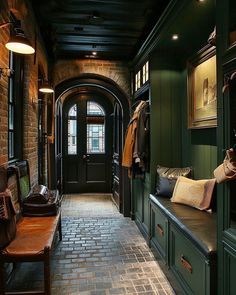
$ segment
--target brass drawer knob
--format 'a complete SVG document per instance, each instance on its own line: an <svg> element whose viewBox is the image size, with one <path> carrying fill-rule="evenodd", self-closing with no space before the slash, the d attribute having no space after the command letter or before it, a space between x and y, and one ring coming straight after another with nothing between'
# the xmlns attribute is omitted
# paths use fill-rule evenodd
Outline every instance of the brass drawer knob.
<svg viewBox="0 0 236 295"><path fill-rule="evenodd" d="M183 267L187 269L191 274L193 270L191 265L184 256L185 255L181 255L181 262Z"/></svg>
<svg viewBox="0 0 236 295"><path fill-rule="evenodd" d="M157 230L161 236L164 236L164 231L160 224L157 224Z"/></svg>

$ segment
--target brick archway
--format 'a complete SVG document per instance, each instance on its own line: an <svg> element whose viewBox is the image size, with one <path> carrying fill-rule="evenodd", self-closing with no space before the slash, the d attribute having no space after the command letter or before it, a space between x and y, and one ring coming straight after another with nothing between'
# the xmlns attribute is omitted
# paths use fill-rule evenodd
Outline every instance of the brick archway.
<svg viewBox="0 0 236 295"><path fill-rule="evenodd" d="M56 111L62 108L63 102L67 96L74 92L78 91L81 87L88 87L91 89L103 91L108 97L111 96L118 102L121 108L122 114L122 147L123 145L126 130L129 120L129 100L125 92L112 80L106 77L95 74L83 74L78 77L69 79L62 82L58 84L55 88ZM124 168L120 166L121 176L122 180L120 189L122 197L122 208L120 208L121 212L126 216L130 216L130 209L131 205L130 190L129 180L127 176L127 172ZM58 171L58 167L62 167L59 163L61 160L61 156L55 153L55 165L56 169L55 178L57 179L58 172L61 176L61 171ZM58 139L58 132L56 132L56 143Z"/></svg>

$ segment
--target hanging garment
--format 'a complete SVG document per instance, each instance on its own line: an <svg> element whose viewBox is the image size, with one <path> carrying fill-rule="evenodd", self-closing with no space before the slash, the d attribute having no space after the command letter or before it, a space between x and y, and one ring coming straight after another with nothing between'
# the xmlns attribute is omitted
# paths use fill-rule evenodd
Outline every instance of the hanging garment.
<svg viewBox="0 0 236 295"><path fill-rule="evenodd" d="M149 105L146 101L145 103L140 110L137 124L136 135L134 150L133 156L134 160L134 163L138 163L138 167L142 170L141 171L145 172L149 170L149 165L150 143L150 130L149 109Z"/></svg>
<svg viewBox="0 0 236 295"><path fill-rule="evenodd" d="M132 170L134 163L134 154L135 146L137 138L136 136L136 132L139 122L139 117L141 113L142 110L147 103L145 101L141 101L136 108L132 118L129 124L127 129L125 142L122 159L122 166L129 168L129 176L133 175L132 174Z"/></svg>

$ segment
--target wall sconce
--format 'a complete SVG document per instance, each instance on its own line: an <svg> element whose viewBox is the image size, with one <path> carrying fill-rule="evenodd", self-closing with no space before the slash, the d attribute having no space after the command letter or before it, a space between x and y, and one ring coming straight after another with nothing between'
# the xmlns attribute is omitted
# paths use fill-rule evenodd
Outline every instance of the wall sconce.
<svg viewBox="0 0 236 295"><path fill-rule="evenodd" d="M11 21L1 24L0 23L0 28L3 28L9 25L12 25L13 27L12 31L11 29L11 34L9 39L5 46L7 49L17 53L24 54L32 54L36 51L35 50L31 45L30 42L26 37L24 34L23 30L22 30L20 25L20 21L15 19L15 18L11 13L11 18L15 21Z"/></svg>
<svg viewBox="0 0 236 295"><path fill-rule="evenodd" d="M53 87L51 86L47 80L45 80L39 88L39 91L43 93L53 93L54 91Z"/></svg>
<svg viewBox="0 0 236 295"><path fill-rule="evenodd" d="M8 68L0 68L0 79L3 77L11 77L11 75L12 75L14 71L12 69Z"/></svg>

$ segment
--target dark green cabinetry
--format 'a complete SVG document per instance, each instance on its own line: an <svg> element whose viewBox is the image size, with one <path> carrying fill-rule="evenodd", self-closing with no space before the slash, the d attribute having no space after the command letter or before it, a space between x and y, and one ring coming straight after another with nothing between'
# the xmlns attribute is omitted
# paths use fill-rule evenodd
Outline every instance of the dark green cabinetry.
<svg viewBox="0 0 236 295"><path fill-rule="evenodd" d="M180 289L176 294L197 295L216 295L216 215L198 211L190 207L172 203L169 199L162 197L156 197L150 193L150 244L158 253L165 266L163 270L168 270L168 274L174 283L174 287Z"/></svg>
<svg viewBox="0 0 236 295"><path fill-rule="evenodd" d="M224 150L233 146L236 142L236 138L234 132L236 128L236 79L229 79L236 70L236 1L232 0L226 0L224 1L216 0L217 24L217 35L218 79L218 139L217 143L218 147L218 164L222 163L225 155ZM236 272L236 200L235 196L236 192L236 182L235 180L219 185L217 190L218 230L218 295L231 295L235 294L236 286L236 282L235 278ZM226 83L230 86L222 93L222 88Z"/></svg>
<svg viewBox="0 0 236 295"><path fill-rule="evenodd" d="M150 191L150 187L149 174L146 174L145 179L133 179L132 182L132 195L134 199L134 204L135 220L140 230L143 234L146 240L148 241L149 239L149 213L150 215L149 208L149 202L148 200Z"/></svg>
<svg viewBox="0 0 236 295"><path fill-rule="evenodd" d="M209 286L210 278L210 273L208 261L206 259L194 246L175 226L171 224L170 227L170 264L170 268L181 285L183 289L188 295L193 294L210 294Z"/></svg>
<svg viewBox="0 0 236 295"><path fill-rule="evenodd" d="M150 242L153 247L155 247L158 252L161 256L167 265L168 263L168 247L167 249L168 243L168 220L162 212L155 206L151 204L150 207L150 220L151 218L150 227Z"/></svg>
<svg viewBox="0 0 236 295"><path fill-rule="evenodd" d="M234 295L235 294L236 286L235 273L236 275L236 252L235 247L230 247L230 245L229 244L224 242L223 245L223 254L224 264L222 269L224 270L223 273L223 286L224 294Z"/></svg>

